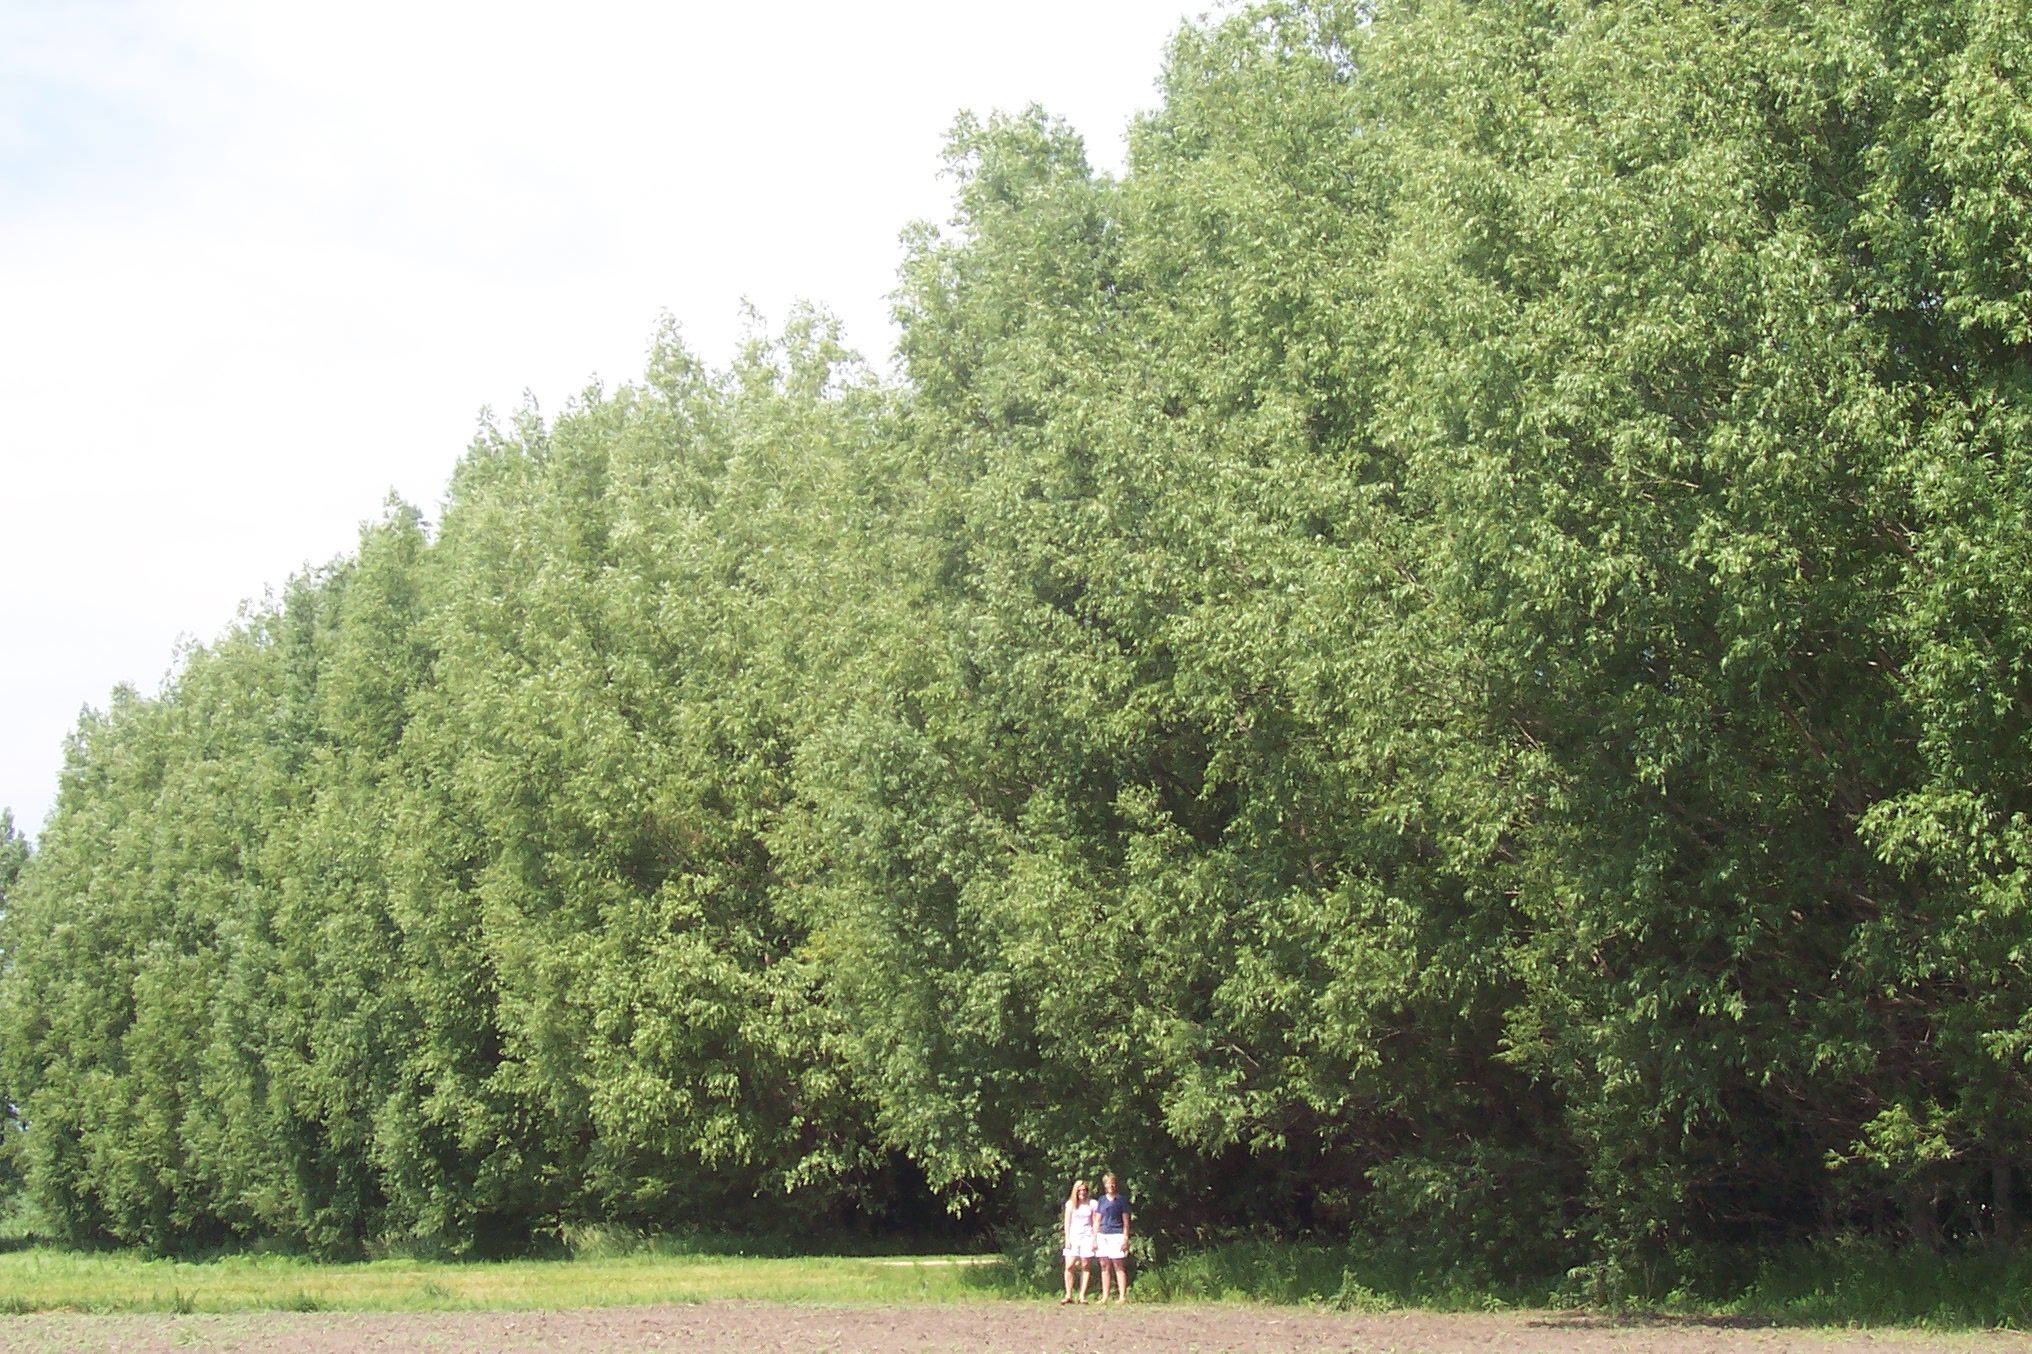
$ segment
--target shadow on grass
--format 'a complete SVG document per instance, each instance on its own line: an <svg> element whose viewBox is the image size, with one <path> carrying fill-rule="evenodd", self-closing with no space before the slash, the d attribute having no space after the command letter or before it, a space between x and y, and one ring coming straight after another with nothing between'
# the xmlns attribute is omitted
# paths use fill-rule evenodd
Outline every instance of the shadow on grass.
<svg viewBox="0 0 2032 1354"><path fill-rule="evenodd" d="M1242 1239L1200 1248L1166 1249L1160 1242L1133 1271L1141 1296L1156 1301L1249 1301L1320 1306L1349 1311L1384 1311L1410 1308L1441 1311L1481 1311L1553 1306L1554 1286L1551 1280L1512 1279L1441 1264L1404 1251L1371 1251L1357 1247Z"/></svg>
<svg viewBox="0 0 2032 1354"><path fill-rule="evenodd" d="M1712 1329L1736 1331L1766 1330L1784 1327L1785 1323L1766 1317L1718 1314L1677 1314L1668 1312L1633 1310L1619 1313L1578 1311L1544 1313L1526 1320L1525 1325L1537 1328L1582 1331Z"/></svg>
<svg viewBox="0 0 2032 1354"><path fill-rule="evenodd" d="M1693 1290L1693 1297L1716 1311L1786 1325L1924 1326L1939 1329L2023 1329L2032 1324L2032 1252L1980 1245L1932 1251L1862 1238L1777 1248L1757 1258L1753 1272L1745 1281L1712 1291ZM1692 1303L1667 1302L1673 1309Z"/></svg>
<svg viewBox="0 0 2032 1354"><path fill-rule="evenodd" d="M515 1258L550 1259L595 1259L637 1255L769 1259L887 1259L952 1254L957 1249L951 1237L921 1237L905 1233L893 1235L735 1234L707 1231L649 1231L610 1225L572 1227L523 1249Z"/></svg>

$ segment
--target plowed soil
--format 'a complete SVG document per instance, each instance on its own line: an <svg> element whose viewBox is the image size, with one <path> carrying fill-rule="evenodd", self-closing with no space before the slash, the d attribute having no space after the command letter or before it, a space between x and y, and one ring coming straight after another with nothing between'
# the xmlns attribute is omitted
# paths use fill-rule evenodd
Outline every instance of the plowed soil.
<svg viewBox="0 0 2032 1354"><path fill-rule="evenodd" d="M829 1351L1093 1351L1097 1354L1244 1354L1331 1351L1341 1354L1449 1354L1456 1351L1532 1354L1599 1351L1698 1354L1791 1350L1828 1354L1872 1351L1876 1354L2032 1354L2032 1339L2016 1333L1932 1335L1913 1332L1803 1330L1675 1320L1632 1321L1563 1313L1354 1315L1248 1306L1117 1306L1106 1308L991 1302L945 1306L825 1307L715 1301L696 1305L538 1312L285 1314L161 1316L32 1315L0 1319L0 1351L151 1351L226 1350L302 1354L363 1350L623 1351L660 1348L750 1354Z"/></svg>

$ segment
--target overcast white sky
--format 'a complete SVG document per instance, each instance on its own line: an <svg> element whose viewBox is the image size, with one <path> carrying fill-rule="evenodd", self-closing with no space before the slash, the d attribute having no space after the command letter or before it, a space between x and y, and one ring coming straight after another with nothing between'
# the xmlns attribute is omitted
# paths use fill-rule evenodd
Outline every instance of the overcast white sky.
<svg viewBox="0 0 2032 1354"><path fill-rule="evenodd" d="M719 364L739 341L743 296L775 323L801 298L839 313L853 342L879 361L894 340L886 312L905 223L948 214L939 152L956 112L1041 104L1081 129L1097 167L1118 169L1129 118L1152 105L1166 40L1205 0L711 4L361 2L336 7L255 0L0 0L0 802L32 833L53 805L63 740L83 706L101 707L117 682L157 691L183 638L216 638L244 600L346 550L391 489L431 514L484 405L512 412L527 389L551 412L596 374L610 385L637 375L659 314L674 314L694 351Z"/></svg>

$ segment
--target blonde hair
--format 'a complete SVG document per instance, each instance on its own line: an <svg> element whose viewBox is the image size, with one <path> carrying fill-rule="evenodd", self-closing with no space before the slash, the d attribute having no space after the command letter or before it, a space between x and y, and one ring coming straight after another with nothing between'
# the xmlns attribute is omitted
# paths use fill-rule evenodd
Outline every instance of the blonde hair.
<svg viewBox="0 0 2032 1354"><path fill-rule="evenodd" d="M1087 1191L1086 1182L1082 1179L1076 1179L1072 1184L1071 1189L1066 1202L1068 1207L1076 1203L1081 1192Z"/></svg>

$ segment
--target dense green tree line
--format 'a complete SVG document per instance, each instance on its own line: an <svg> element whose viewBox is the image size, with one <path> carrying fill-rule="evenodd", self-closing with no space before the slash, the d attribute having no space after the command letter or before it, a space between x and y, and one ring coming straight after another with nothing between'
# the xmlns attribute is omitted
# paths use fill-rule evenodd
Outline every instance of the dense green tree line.
<svg viewBox="0 0 2032 1354"><path fill-rule="evenodd" d="M6 904L0 1072L18 1113L13 1166L66 1234L154 1244L274 1234L334 1252L402 1236L481 1246L588 1220L743 1228L893 1217L923 1191L993 1225L1049 1208L1059 1176L1107 1160L1147 1199L1153 1225L1412 1238L1463 1263L1647 1265L1690 1246L1843 1230L2009 1237L2028 1180L2032 685L2032 18L2011 4L1276 4L1181 32L1120 179L1091 173L1077 138L1040 112L959 124L954 219L914 231L899 290L901 379L871 377L814 314L714 374L663 334L641 381L487 431L460 465L436 529L396 503L353 553L250 611L153 699L122 693L73 740L58 807Z"/></svg>

